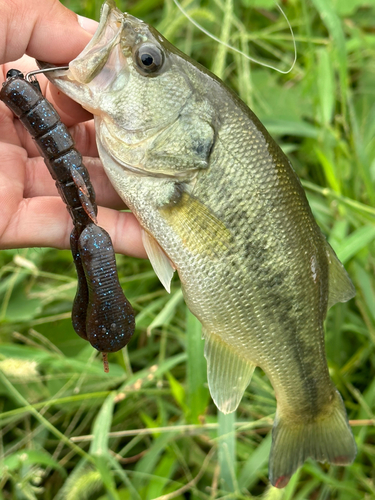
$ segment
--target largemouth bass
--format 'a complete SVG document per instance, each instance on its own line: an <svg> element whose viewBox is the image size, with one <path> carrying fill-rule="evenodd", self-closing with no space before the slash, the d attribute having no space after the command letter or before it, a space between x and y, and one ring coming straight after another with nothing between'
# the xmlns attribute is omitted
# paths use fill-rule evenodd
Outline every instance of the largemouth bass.
<svg viewBox="0 0 375 500"><path fill-rule="evenodd" d="M271 483L280 488L286 486L292 474L308 457L339 465L349 465L355 457L356 448L341 397L330 379L325 354L323 322L328 308L339 301L345 302L354 296L355 290L344 268L317 226L300 183L288 159L250 109L214 75L175 48L156 30L130 15L121 13L111 0L104 4L98 29L88 47L70 64L68 73L56 72L49 76L52 82L94 115L99 153L109 179L144 228L144 245L155 270L167 290L174 271L178 271L187 305L203 326L210 392L218 408L225 413L236 410L256 366L260 366L271 380L277 399L277 411L273 429L269 469Z"/></svg>

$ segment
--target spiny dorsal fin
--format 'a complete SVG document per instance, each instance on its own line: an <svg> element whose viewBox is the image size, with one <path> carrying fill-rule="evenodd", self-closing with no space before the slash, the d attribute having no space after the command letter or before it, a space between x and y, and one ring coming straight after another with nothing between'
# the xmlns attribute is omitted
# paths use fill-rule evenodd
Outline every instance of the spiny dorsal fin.
<svg viewBox="0 0 375 500"><path fill-rule="evenodd" d="M338 302L346 302L355 296L356 291L352 282L343 265L339 260L331 246L327 242L326 248L329 265L329 287L328 308L329 308Z"/></svg>
<svg viewBox="0 0 375 500"><path fill-rule="evenodd" d="M144 230L142 230L142 239L144 247L154 270L156 274L168 293L170 293L170 285L173 275L175 269L171 262L155 239L148 233Z"/></svg>
<svg viewBox="0 0 375 500"><path fill-rule="evenodd" d="M237 354L229 345L224 342L216 335L203 331L203 337L205 340L205 346L204 353L207 360L207 369L209 389L213 400L220 411L226 414L235 411L240 402L244 392L251 380L255 365Z"/></svg>

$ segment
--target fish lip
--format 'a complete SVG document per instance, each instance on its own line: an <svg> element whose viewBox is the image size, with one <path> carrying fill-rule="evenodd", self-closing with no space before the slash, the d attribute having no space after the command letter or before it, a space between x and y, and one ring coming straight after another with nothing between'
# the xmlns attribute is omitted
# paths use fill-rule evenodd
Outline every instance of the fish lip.
<svg viewBox="0 0 375 500"><path fill-rule="evenodd" d="M114 0L106 0L101 7L100 20L97 28L91 39L80 54L76 57L78 57L84 52L90 50L92 46L96 44L101 37L106 27L110 14L116 10L118 10L115 4ZM54 67L59 67L53 64L38 60L35 61L40 69L48 69ZM70 62L65 65L69 66ZM62 64L58 65L62 67Z"/></svg>
<svg viewBox="0 0 375 500"><path fill-rule="evenodd" d="M111 46L112 49L115 43L117 43L123 27L124 21L127 15L127 14L121 12L116 6L114 0L106 0L102 5L99 24L93 36L89 42L80 53L73 60L66 64L69 68L65 74L56 76L52 72L47 75L51 78L52 83L55 78L60 78L60 76L68 76L69 72L75 78L73 83L77 84L88 83L90 76L86 82L75 75L74 67L77 60L82 61L91 51L94 46L95 50L100 43L105 35L105 31L111 20L111 16L112 14L118 24L118 28L112 39L106 41L105 45ZM56 65L42 61L36 60L39 69L49 69L57 66Z"/></svg>
<svg viewBox="0 0 375 500"><path fill-rule="evenodd" d="M69 65L70 72L74 80L82 84L89 84L101 71L106 64L112 50L121 41L126 17L116 6L113 0L107 0L103 5L101 11L99 24L93 36L90 41L76 58L71 61Z"/></svg>
<svg viewBox="0 0 375 500"><path fill-rule="evenodd" d="M95 97L90 87L86 85L82 85L77 81L70 80L71 73L69 69L67 70L63 70L49 71L44 73L45 77L56 87L69 97L81 105L86 110L93 114L96 112ZM42 61L36 60L37 65L41 70L61 67Z"/></svg>
<svg viewBox="0 0 375 500"><path fill-rule="evenodd" d="M99 93L93 88L89 85L101 71L114 47L123 42L124 24L128 24L126 31L129 36L129 44L131 44L134 36L137 36L137 29L132 29L132 22L133 16L121 12L116 6L114 0L106 0L102 7L99 24L92 38L77 57L68 63L69 69L64 71L58 72L51 71L45 74L49 81L74 100L78 102L91 113L95 114L97 106L97 98ZM37 61L38 66L41 70L46 69L50 69L57 66L53 64L42 61Z"/></svg>

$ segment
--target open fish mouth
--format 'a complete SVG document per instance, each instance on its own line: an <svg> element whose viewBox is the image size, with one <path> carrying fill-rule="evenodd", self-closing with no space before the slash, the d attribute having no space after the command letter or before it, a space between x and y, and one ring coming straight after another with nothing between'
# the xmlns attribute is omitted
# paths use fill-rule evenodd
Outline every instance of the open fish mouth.
<svg viewBox="0 0 375 500"><path fill-rule="evenodd" d="M71 77L81 83L89 83L102 69L108 58L109 53L119 38L124 24L124 14L118 10L112 0L107 0L102 6L99 25L92 38L80 54L74 60L67 64L71 73ZM41 69L53 68L52 64L46 63L41 61L37 61L38 65ZM53 75L54 79L61 75Z"/></svg>
<svg viewBox="0 0 375 500"><path fill-rule="evenodd" d="M133 43L134 37L138 35L132 27L133 22L126 22L127 17L135 19L127 14L123 14L116 6L113 0L107 0L102 7L99 25L90 42L76 58L68 63L63 71L59 65L53 72L54 65L43 61L37 61L38 67L42 70L49 70L46 74L47 78L64 93L81 104L86 109L94 114L98 104L98 96L108 88L117 77L118 72L126 67L126 58L113 53L114 48L121 43L122 51L125 45Z"/></svg>

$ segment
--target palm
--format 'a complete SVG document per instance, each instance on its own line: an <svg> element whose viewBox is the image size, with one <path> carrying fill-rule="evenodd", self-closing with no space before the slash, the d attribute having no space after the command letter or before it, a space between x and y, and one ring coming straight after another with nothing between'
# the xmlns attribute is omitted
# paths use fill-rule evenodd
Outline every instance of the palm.
<svg viewBox="0 0 375 500"><path fill-rule="evenodd" d="M33 141L22 125L4 105L0 102L0 198L2 207L0 215L0 248L13 248L31 246L51 246L59 248L68 248L72 223L62 201L58 195L55 185ZM85 164L89 171L97 196L97 201L99 206L98 223L108 230L113 239L116 251L144 257L144 251L141 243L139 227L132 214L114 211L125 207L111 186L102 168L97 152L93 122L89 121L90 115L75 103L52 88L43 76L38 77L43 93L54 105L75 139L77 148L84 157ZM4 81L8 70L14 67L24 72L30 71L36 67L34 59L24 56L20 61L3 65L0 77Z"/></svg>

